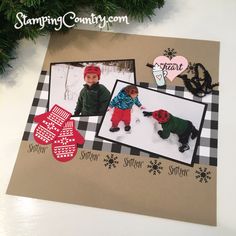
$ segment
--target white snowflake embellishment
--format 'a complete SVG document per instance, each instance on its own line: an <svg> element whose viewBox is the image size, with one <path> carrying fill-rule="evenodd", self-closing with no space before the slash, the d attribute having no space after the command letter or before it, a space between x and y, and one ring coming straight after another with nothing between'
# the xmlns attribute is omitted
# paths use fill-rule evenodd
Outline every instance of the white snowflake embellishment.
<svg viewBox="0 0 236 236"><path fill-rule="evenodd" d="M53 122L49 122L51 123L47 123L47 128L50 130L55 129L55 126Z"/></svg>
<svg viewBox="0 0 236 236"><path fill-rule="evenodd" d="M63 137L60 141L62 145L67 145L69 141L69 139L65 137Z"/></svg>

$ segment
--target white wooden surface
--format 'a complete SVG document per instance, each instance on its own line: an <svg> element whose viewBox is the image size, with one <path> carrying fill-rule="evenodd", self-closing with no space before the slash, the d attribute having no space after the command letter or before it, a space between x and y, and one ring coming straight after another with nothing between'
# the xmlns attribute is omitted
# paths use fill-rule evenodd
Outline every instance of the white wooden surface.
<svg viewBox="0 0 236 236"><path fill-rule="evenodd" d="M218 185L218 227L212 227L138 215L66 204L6 195L6 189L9 182L26 122L47 47L49 37L40 37L35 44L26 40L21 41L17 51L18 58L13 63L14 69L7 74L0 82L0 128L1 132L0 145L0 235L6 236L17 235L51 235L147 235L215 235L236 236L236 190L235 186L236 174L236 160L235 137L236 132L235 117L236 86L235 70L236 34L235 30L236 16L236 0L167 0L166 4L162 10L157 12L157 16L153 18L152 22L148 21L144 23L131 23L130 25L114 26L111 31L129 33L198 39L214 40L221 41L220 62L220 108ZM93 30L95 27L82 27Z"/></svg>

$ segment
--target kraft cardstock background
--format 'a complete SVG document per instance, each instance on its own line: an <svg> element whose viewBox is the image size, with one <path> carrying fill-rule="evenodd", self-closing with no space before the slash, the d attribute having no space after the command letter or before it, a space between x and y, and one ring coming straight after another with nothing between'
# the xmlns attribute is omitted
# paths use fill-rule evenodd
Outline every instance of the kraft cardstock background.
<svg viewBox="0 0 236 236"><path fill-rule="evenodd" d="M75 158L67 163L57 162L52 156L50 146L45 148L44 152L30 152L30 145L36 145L31 141L23 140L21 144L16 162L7 191L8 194L83 205L161 217L203 224L216 225L216 178L217 166L197 164L191 167L161 158L156 159L147 157L114 153L117 159L116 167L110 169L104 166L104 159L113 153L83 149L79 149ZM145 66L147 62L152 63L153 59L163 54L164 49L171 48L176 49L178 55L184 55L190 63L200 62L206 66L214 81L218 83L219 53L219 43L207 41L133 35L114 33L79 30L72 30L67 34L63 35L58 33L52 34L42 69L49 74L50 63L54 62L71 61L106 60L131 58L135 59L136 75L137 82L143 82L154 83L151 69ZM211 175L211 179L206 183L201 183L196 180L196 170L207 168ZM161 174L154 175L147 171L147 166L154 160L161 163ZM131 159L142 162L141 167L137 168L126 166L126 161ZM173 168L181 169L188 174L182 176L173 172ZM85 158L83 153L92 152L94 160ZM181 79L176 79L170 84L183 86Z"/></svg>

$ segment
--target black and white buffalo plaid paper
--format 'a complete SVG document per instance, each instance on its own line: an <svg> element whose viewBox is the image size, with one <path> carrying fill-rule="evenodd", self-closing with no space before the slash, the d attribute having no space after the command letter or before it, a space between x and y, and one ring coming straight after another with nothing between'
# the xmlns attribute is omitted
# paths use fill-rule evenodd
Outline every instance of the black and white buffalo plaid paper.
<svg viewBox="0 0 236 236"><path fill-rule="evenodd" d="M194 96L183 87L176 86L172 87L158 88L158 90L181 97L187 98L196 101L202 102L207 104L207 110L204 121L199 144L193 163L205 164L215 166L217 166L217 153L218 121L219 91L213 91L213 93L201 98ZM85 138L85 143L79 147L81 148L109 152L151 157L156 157L158 156L141 151L138 149L129 147L116 143L111 142L101 139L95 137L97 131L99 127L102 117L96 116L91 116L89 117L74 117L76 122L76 126L79 131ZM49 86L49 76L46 71L42 71L39 80L26 126L25 131L23 136L23 140L28 141L34 141L33 134L35 128L37 124L33 122L34 116L46 112L48 108ZM153 88L156 86L141 82L140 85L147 88L148 87Z"/></svg>

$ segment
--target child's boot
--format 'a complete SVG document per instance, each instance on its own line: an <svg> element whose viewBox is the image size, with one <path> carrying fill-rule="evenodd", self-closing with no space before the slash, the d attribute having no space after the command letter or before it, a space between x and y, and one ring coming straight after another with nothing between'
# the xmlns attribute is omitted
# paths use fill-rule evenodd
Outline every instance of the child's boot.
<svg viewBox="0 0 236 236"><path fill-rule="evenodd" d="M190 149L190 148L188 144L181 144L183 145L179 147L179 151L182 153Z"/></svg>
<svg viewBox="0 0 236 236"><path fill-rule="evenodd" d="M130 125L126 125L124 129L126 130L124 131L130 131L131 127Z"/></svg>
<svg viewBox="0 0 236 236"><path fill-rule="evenodd" d="M120 130L120 128L118 127L112 127L108 130L110 130L110 132L116 132Z"/></svg>
<svg viewBox="0 0 236 236"><path fill-rule="evenodd" d="M111 131L109 132L116 132L120 130L119 126L118 128L118 123L112 122L112 126L109 130Z"/></svg>

